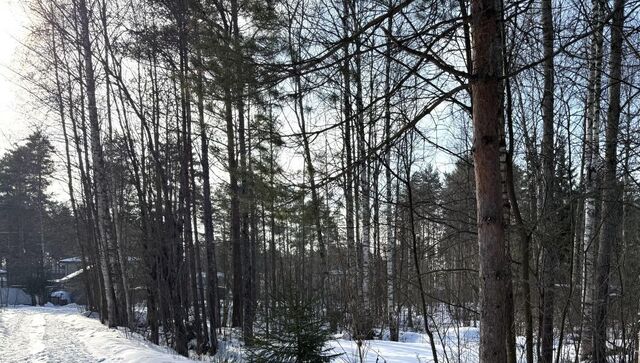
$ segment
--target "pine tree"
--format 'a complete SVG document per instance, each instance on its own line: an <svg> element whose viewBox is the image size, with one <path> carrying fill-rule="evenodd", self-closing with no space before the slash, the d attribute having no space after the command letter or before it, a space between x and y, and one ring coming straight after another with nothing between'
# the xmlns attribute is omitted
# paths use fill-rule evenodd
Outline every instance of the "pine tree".
<svg viewBox="0 0 640 363"><path fill-rule="evenodd" d="M274 296L270 330L257 334L252 341L252 346L248 357L250 362L260 363L279 362L312 363L329 362L340 354L335 354L326 345L331 338L331 333L328 329L326 321L322 318L317 309L321 297L308 297L294 289L279 293Z"/></svg>

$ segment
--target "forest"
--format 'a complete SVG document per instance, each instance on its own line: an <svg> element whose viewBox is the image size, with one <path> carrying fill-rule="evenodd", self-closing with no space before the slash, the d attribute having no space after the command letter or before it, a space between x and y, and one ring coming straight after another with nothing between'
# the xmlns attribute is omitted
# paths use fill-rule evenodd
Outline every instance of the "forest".
<svg viewBox="0 0 640 363"><path fill-rule="evenodd" d="M23 271L18 278L37 304L45 302L49 261L79 255L87 310L96 312L107 327L123 327L187 357L225 362L321 362L333 359L325 344L337 334L361 347L374 340L398 341L409 332L423 333L433 362L466 362L447 332L466 327L479 328L477 361L482 363L639 362L640 327L640 0L24 0L32 20L17 73L35 111L46 118L46 124L0 158L0 269ZM229 354L229 344L239 347L238 356Z"/></svg>

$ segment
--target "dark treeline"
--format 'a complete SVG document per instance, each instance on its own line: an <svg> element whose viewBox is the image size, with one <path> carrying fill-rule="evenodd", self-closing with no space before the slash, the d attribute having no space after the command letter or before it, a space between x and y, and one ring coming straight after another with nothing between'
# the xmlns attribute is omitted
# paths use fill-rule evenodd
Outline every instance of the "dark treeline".
<svg viewBox="0 0 640 363"><path fill-rule="evenodd" d="M69 208L54 199L49 190L54 172L54 148L48 138L39 130L30 135L22 142L11 147L0 159L0 267L11 274L9 279L1 287L18 286L31 296L32 304L42 304L47 301L46 293L49 279L57 278L55 268L57 261L77 252L77 242L69 237L74 235L73 217ZM10 303L7 294L0 294L0 307Z"/></svg>
<svg viewBox="0 0 640 363"><path fill-rule="evenodd" d="M457 361L461 355L438 349L446 324L480 327L480 362L559 362L573 360L631 362L638 347L640 284L638 79L640 38L637 0L557 1L438 0L376 1L354 0L29 0L33 23L23 81L40 107L47 110L69 197L66 212L82 261L89 308L98 312L105 325L135 328L154 342L169 345L181 354L216 354L220 335L238 334L247 346L261 345L295 318L309 321L310 330L347 331L354 340L379 338L384 330L392 341L407 329L427 333L436 361ZM42 210L43 183L29 196L31 208ZM524 337L524 357L517 357L516 336ZM11 161L2 159L0 184ZM48 180L49 164L40 173Z"/></svg>

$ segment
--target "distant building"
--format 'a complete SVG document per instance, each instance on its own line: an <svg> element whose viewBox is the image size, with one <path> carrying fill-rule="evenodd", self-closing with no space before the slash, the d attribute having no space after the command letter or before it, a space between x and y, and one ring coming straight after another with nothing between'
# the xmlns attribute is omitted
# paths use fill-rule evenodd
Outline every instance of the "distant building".
<svg viewBox="0 0 640 363"><path fill-rule="evenodd" d="M49 288L51 292L48 300L57 305L64 305L73 302L82 304L86 302L85 294L82 276L84 273L81 257L70 257L59 260L57 263L49 281L52 285Z"/></svg>
<svg viewBox="0 0 640 363"><path fill-rule="evenodd" d="M68 258L62 259L58 261L56 275L60 277L65 276L82 269L82 261L80 257L70 257Z"/></svg>

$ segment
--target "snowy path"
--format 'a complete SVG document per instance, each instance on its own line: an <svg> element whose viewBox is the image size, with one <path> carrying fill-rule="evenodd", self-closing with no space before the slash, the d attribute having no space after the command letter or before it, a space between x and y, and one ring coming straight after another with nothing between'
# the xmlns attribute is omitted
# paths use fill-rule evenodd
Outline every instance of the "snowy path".
<svg viewBox="0 0 640 363"><path fill-rule="evenodd" d="M0 309L0 362L6 363L21 362L54 362L58 363L75 362L184 362L189 360L179 356L167 349L152 344L139 337L128 337L121 331L109 329L96 320L87 318L79 314L77 309L72 307L61 308L57 307L26 307Z"/></svg>

